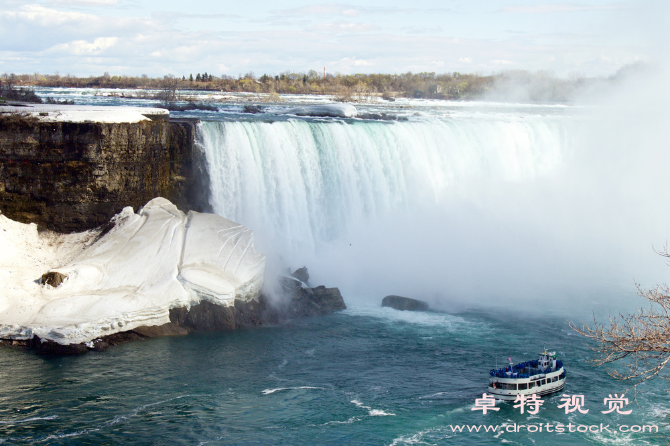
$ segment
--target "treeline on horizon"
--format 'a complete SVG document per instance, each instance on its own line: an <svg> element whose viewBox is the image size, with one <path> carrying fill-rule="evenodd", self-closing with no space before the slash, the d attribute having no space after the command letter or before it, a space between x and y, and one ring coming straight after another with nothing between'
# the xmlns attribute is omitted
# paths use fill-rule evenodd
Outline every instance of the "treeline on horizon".
<svg viewBox="0 0 670 446"><path fill-rule="evenodd" d="M236 77L226 75L216 76L206 72L179 76L169 75L153 78L146 75L136 76L121 76L105 73L100 76L77 77L69 74L64 76L35 73L31 74L4 74L0 76L0 82L18 87L57 87L82 88L165 89L167 84L171 90L195 90L281 94L322 94L333 95L343 101L365 101L376 95L391 100L396 97L466 100L490 96L503 100L505 95L512 99L562 102L568 101L583 89L610 82L625 68L609 78L595 77L586 77L575 73L563 79L545 71L530 72L517 70L488 75L478 74L467 74L456 72L439 74L431 72L392 74L321 74L314 70L303 73L286 72L279 74L257 76L252 72ZM523 91L523 98L513 98Z"/></svg>

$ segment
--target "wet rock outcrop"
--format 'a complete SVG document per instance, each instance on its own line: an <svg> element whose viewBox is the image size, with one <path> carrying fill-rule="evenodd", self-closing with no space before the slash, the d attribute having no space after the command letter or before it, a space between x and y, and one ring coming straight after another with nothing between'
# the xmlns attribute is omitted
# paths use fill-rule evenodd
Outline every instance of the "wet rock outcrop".
<svg viewBox="0 0 670 446"><path fill-rule="evenodd" d="M279 299L273 302L273 310L279 319L284 318L306 317L329 314L338 311L346 309L343 298L338 288L328 288L322 285L313 288L305 285L309 279L309 274L306 267L302 267L294 272L291 276L282 277L279 281Z"/></svg>
<svg viewBox="0 0 670 446"><path fill-rule="evenodd" d="M306 284L308 284L309 280L309 273L307 268L303 266L303 267L300 268L294 271L291 275Z"/></svg>
<svg viewBox="0 0 670 446"><path fill-rule="evenodd" d="M393 308L397 310L408 311L425 311L429 309L429 305L423 301L401 296L394 295L390 295L383 298L382 303L382 307L389 307Z"/></svg>

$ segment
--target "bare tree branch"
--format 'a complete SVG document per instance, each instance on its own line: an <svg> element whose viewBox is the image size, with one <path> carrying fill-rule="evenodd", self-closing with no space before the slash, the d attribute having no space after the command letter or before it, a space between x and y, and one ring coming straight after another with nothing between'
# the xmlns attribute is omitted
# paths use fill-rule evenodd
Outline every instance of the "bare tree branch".
<svg viewBox="0 0 670 446"><path fill-rule="evenodd" d="M597 355L591 362L597 366L616 363L622 367L608 369L607 373L615 379L630 383L637 397L638 385L653 378L670 380L670 367L666 367L670 361L670 287L664 283L649 289L644 289L636 282L637 294L647 299L650 308L640 308L633 314L619 314L617 318L609 314L608 323L602 324L594 318L592 326L585 323L580 327L568 320L569 326L579 334L595 341L595 345L588 346ZM661 251L654 250L663 257L670 258L666 245Z"/></svg>

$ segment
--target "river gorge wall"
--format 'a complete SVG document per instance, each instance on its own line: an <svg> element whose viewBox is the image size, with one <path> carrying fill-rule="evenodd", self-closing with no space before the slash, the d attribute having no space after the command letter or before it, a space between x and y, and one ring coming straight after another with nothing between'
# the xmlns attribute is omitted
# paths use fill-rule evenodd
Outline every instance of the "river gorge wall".
<svg viewBox="0 0 670 446"><path fill-rule="evenodd" d="M195 144L196 120L180 120L158 119L135 122L45 122L33 117L10 114L0 116L0 211L9 218L24 223L36 223L40 227L63 233L86 230L108 223L110 218L129 205L136 209L159 195L166 198L183 210L209 211L209 181L205 157Z"/></svg>

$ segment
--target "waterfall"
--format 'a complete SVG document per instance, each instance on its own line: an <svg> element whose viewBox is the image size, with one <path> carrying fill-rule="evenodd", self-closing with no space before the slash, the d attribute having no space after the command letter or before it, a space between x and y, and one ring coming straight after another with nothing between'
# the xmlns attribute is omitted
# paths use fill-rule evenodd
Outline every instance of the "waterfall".
<svg viewBox="0 0 670 446"><path fill-rule="evenodd" d="M570 122L562 119L520 118L516 119L449 120L437 119L412 122L328 121L290 120L273 122L251 121L221 122L201 122L198 131L199 142L205 149L210 171L213 207L216 213L249 226L262 238L272 238L285 253L297 248L313 249L321 243L335 241L353 225L370 218L381 217L397 209L411 211L421 206L434 206L447 197L478 183L519 183L549 174L561 165L570 152L572 137Z"/></svg>

